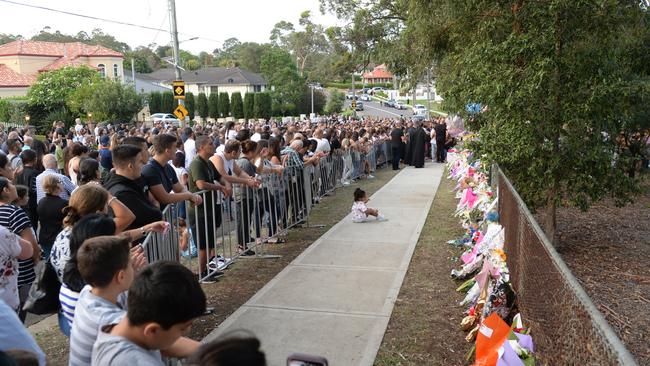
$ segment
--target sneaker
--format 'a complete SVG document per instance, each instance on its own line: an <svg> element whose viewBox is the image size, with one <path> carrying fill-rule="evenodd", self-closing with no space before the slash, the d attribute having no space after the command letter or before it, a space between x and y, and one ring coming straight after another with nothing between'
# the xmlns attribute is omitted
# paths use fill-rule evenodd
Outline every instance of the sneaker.
<svg viewBox="0 0 650 366"><path fill-rule="evenodd" d="M343 181L342 184L344 186L349 186L350 184L350 182L348 181Z"/></svg>
<svg viewBox="0 0 650 366"><path fill-rule="evenodd" d="M200 278L200 282L203 283L215 283L219 277L223 276L224 274L223 272L219 271L215 271L211 272L211 273L206 270L201 273Z"/></svg>
<svg viewBox="0 0 650 366"><path fill-rule="evenodd" d="M367 175L367 179L374 179L375 177L373 175L369 174Z"/></svg>
<svg viewBox="0 0 650 366"><path fill-rule="evenodd" d="M387 217L386 219L382 214L380 214L378 215L376 220L379 221L383 222L384 221L388 221Z"/></svg>
<svg viewBox="0 0 650 366"><path fill-rule="evenodd" d="M252 256L256 254L255 251L249 249L241 253L241 256Z"/></svg>

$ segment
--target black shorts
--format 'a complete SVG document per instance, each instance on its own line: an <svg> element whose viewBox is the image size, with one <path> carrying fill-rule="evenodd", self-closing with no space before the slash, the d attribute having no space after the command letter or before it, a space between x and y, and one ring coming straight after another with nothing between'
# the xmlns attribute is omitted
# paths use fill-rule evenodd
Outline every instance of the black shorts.
<svg viewBox="0 0 650 366"><path fill-rule="evenodd" d="M215 205L213 214L212 210L204 214L196 216L192 213L190 216L190 223L192 230L193 239L199 250L205 250L216 247L216 237L215 232L221 225L221 205Z"/></svg>

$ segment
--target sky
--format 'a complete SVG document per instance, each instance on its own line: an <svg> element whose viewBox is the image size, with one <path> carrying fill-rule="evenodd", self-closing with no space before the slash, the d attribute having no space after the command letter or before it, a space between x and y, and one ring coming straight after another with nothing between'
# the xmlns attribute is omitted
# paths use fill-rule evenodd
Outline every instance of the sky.
<svg viewBox="0 0 650 366"><path fill-rule="evenodd" d="M73 16L12 4L0 0L0 10L3 20L0 24L0 33L19 34L26 38L30 38L46 26L50 27L52 32L57 30L66 34L75 34L82 30L90 33L95 28L100 28L106 33L113 35L118 40L129 44L132 48L153 43L165 45L171 42L167 0L10 0L19 3L42 6L65 11L163 29L166 31L156 31ZM328 26L340 24L335 16L328 14L324 15L319 12L319 0L176 0L177 21L181 48L197 54L201 51L209 52L221 46L224 40L235 36L241 41L268 42L271 29L278 21L285 20L297 24L300 13L306 10L311 11L314 22ZM182 42L194 37L200 37L199 39Z"/></svg>

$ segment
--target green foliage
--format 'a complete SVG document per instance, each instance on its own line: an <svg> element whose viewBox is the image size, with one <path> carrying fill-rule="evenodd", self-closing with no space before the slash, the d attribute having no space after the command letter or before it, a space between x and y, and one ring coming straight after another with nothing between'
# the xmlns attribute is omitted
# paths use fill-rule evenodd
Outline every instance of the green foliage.
<svg viewBox="0 0 650 366"><path fill-rule="evenodd" d="M212 106L213 94L210 95L210 102L204 93L199 93L197 100L196 113L204 119L207 119L209 115L209 117L216 118L212 113Z"/></svg>
<svg viewBox="0 0 650 366"><path fill-rule="evenodd" d="M219 95L216 93L211 93L207 102L208 108L207 115L208 115L212 118L219 118Z"/></svg>
<svg viewBox="0 0 650 366"><path fill-rule="evenodd" d="M231 112L233 117L237 119L240 119L244 117L244 113L242 97L240 92L234 92L231 96Z"/></svg>
<svg viewBox="0 0 650 366"><path fill-rule="evenodd" d="M271 93L272 99L272 107L274 114L286 115L291 113L296 109L296 105L300 102L306 88L306 84L304 80L298 73L289 53L279 48L275 48L263 56L261 63L261 70L269 85L275 87Z"/></svg>
<svg viewBox="0 0 650 366"><path fill-rule="evenodd" d="M61 108L65 106L69 97L75 90L83 85L99 81L100 77L97 71L88 67L83 66L81 67L68 67L39 74L37 80L28 91L28 98L31 105L37 106L46 112L49 112Z"/></svg>
<svg viewBox="0 0 650 366"><path fill-rule="evenodd" d="M31 40L38 41L61 42L80 42L92 45L100 45L119 52L124 53L131 50L127 43L118 41L111 35L104 33L101 29L97 28L93 29L90 35L82 31L74 35L70 35L64 34L59 31L51 32L49 27L45 27L37 34L31 38Z"/></svg>
<svg viewBox="0 0 650 366"><path fill-rule="evenodd" d="M177 103L171 91L166 91L162 93L161 104L161 108L160 113L172 113L175 109L177 105Z"/></svg>
<svg viewBox="0 0 650 366"><path fill-rule="evenodd" d="M56 110L49 113L42 119L39 120L36 125L37 129L44 134L51 130L54 122L57 121L63 121L66 127L70 127L74 124L74 120L80 115L70 112L67 108L62 108L57 110Z"/></svg>
<svg viewBox="0 0 650 366"><path fill-rule="evenodd" d="M88 113L93 113L93 120L104 121L130 121L138 111L142 110L143 102L143 97L135 92L131 86L120 82L109 79L101 79L90 83L86 83L73 92L69 97L67 105L70 110L78 115L82 115Z"/></svg>
<svg viewBox="0 0 650 366"><path fill-rule="evenodd" d="M10 116L11 114L12 104L5 100L1 100L0 98L0 121L4 122L9 121Z"/></svg>
<svg viewBox="0 0 650 366"><path fill-rule="evenodd" d="M151 92L148 97L148 101L150 113L152 114L159 113L162 109L162 93L158 92Z"/></svg>
<svg viewBox="0 0 650 366"><path fill-rule="evenodd" d="M547 2L527 2L521 7L508 3L480 1L471 3L448 0L412 0L405 35L410 36L416 49L422 50L425 62L407 58L403 61L414 69L422 68L434 58L437 66L437 88L444 95L446 109L464 113L466 104L478 102L488 108L468 123L481 134L480 154L485 154L490 162L498 162L511 178L522 197L532 209L546 207L549 211L547 227L553 240L555 207L569 203L583 209L606 196L613 196L620 204L629 200L638 186L631 173L638 159L632 151L629 138L649 127L648 101L650 78L636 62L637 56L646 52L649 37L648 10L637 3L558 0Z"/></svg>
<svg viewBox="0 0 650 366"><path fill-rule="evenodd" d="M245 93L243 104L243 110L244 118L248 120L254 117L254 99L255 93Z"/></svg>
<svg viewBox="0 0 650 366"><path fill-rule="evenodd" d="M199 60L197 59L188 59L185 64L185 68L188 70L198 70L200 67L201 69L201 64Z"/></svg>
<svg viewBox="0 0 650 366"><path fill-rule="evenodd" d="M187 92L185 96L185 106L188 111L189 116L190 120L193 120L195 116L195 99L193 93L189 92Z"/></svg>
<svg viewBox="0 0 650 366"><path fill-rule="evenodd" d="M254 118L263 118L268 120L270 118L272 111L272 98L270 94L266 92L260 93L254 93L254 101L253 114Z"/></svg>
<svg viewBox="0 0 650 366"><path fill-rule="evenodd" d="M324 109L324 113L328 115L340 113L343 107L345 100L345 95L339 91L335 89L331 89L329 92L329 96L327 102Z"/></svg>
<svg viewBox="0 0 650 366"><path fill-rule="evenodd" d="M124 57L125 55L123 66L125 70L131 70L131 61L135 62L135 71L138 73L150 73L154 70L160 68L161 64L161 59L149 48L140 46L133 51L129 51L125 52Z"/></svg>
<svg viewBox="0 0 650 366"><path fill-rule="evenodd" d="M218 108L219 116L224 118L229 116L230 114L230 101L228 93L224 92L220 92L218 98Z"/></svg>

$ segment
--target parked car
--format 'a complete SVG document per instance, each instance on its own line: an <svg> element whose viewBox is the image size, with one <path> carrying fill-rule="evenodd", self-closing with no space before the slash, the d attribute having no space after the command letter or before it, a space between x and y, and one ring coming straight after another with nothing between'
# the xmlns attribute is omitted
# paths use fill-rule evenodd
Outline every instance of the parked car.
<svg viewBox="0 0 650 366"><path fill-rule="evenodd" d="M371 89L370 90L369 94L375 94L377 92L384 92L386 89L382 87L374 87Z"/></svg>
<svg viewBox="0 0 650 366"><path fill-rule="evenodd" d="M364 107L363 102L357 102L356 105L355 111L363 111L364 109Z"/></svg>
<svg viewBox="0 0 650 366"><path fill-rule="evenodd" d="M395 108L396 101L393 99L391 99L383 102L383 106L386 107Z"/></svg>
<svg viewBox="0 0 650 366"><path fill-rule="evenodd" d="M360 100L365 101L371 101L372 99L370 95L366 94L362 94L359 98Z"/></svg>
<svg viewBox="0 0 650 366"><path fill-rule="evenodd" d="M177 119L173 114L159 113L155 113L150 116L150 121L153 123L161 122L161 123L165 124L169 123L176 127L180 127L180 120Z"/></svg>
<svg viewBox="0 0 650 366"><path fill-rule="evenodd" d="M368 94L369 93L371 89L366 87L365 87L361 89L361 93L366 94Z"/></svg>
<svg viewBox="0 0 650 366"><path fill-rule="evenodd" d="M413 108L413 111L415 115L426 115L427 111L426 107L425 106L420 104L416 104Z"/></svg>
<svg viewBox="0 0 650 366"><path fill-rule="evenodd" d="M353 95L351 92L348 92L346 95L346 99L353 100L351 99L358 100L359 96L356 94Z"/></svg>
<svg viewBox="0 0 650 366"><path fill-rule="evenodd" d="M407 109L409 107L402 101L397 101L394 106L396 109L403 110Z"/></svg>

